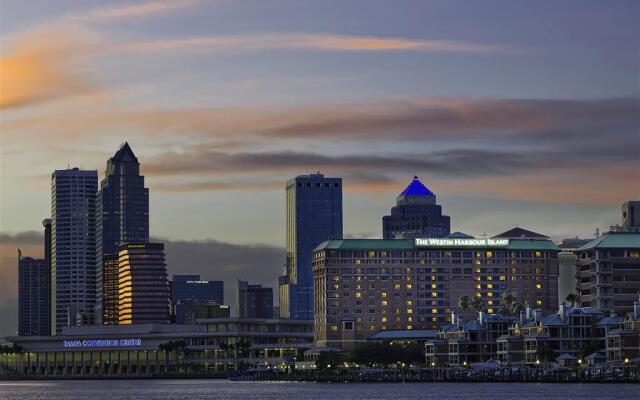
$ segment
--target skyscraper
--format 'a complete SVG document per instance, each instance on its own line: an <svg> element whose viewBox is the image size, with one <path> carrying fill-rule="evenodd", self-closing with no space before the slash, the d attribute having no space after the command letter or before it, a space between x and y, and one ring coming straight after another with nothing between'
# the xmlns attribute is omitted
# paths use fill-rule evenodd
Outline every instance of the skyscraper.
<svg viewBox="0 0 640 400"><path fill-rule="evenodd" d="M416 175L412 181L400 194L397 198L397 204L391 210L391 215L383 216L383 239L413 239L417 237L424 237L441 238L450 235L450 217L442 214L442 210L441 206L436 204L436 195L420 182Z"/></svg>
<svg viewBox="0 0 640 400"><path fill-rule="evenodd" d="M262 287L262 285L251 285L246 281L242 281L238 280L237 299L238 317L245 318L273 318L273 288Z"/></svg>
<svg viewBox="0 0 640 400"><path fill-rule="evenodd" d="M313 320L313 279L311 259L313 249L325 240L341 239L343 234L342 215L342 178L325 178L323 174L302 175L288 181L286 187L286 262L283 275L279 283L280 317L304 320Z"/></svg>
<svg viewBox="0 0 640 400"><path fill-rule="evenodd" d="M139 174L139 161L126 141L108 161L105 172L105 176L101 183L96 200L96 249L97 253L96 274L96 287L98 295L96 307L96 323L113 324L117 319L117 263L116 263L118 247L124 243L145 243L149 241L149 191L144 185L144 177Z"/></svg>
<svg viewBox="0 0 640 400"><path fill-rule="evenodd" d="M119 324L164 323L168 323L169 317L170 298L168 278L163 243L127 243L119 246L118 259L119 266L118 283L119 296L118 301L119 308L118 312Z"/></svg>
<svg viewBox="0 0 640 400"><path fill-rule="evenodd" d="M18 336L44 336L49 335L50 329L49 312L49 295L50 273L49 264L47 259L36 259L29 257L23 257L21 251L18 249L18 274L19 284L18 305Z"/></svg>
<svg viewBox="0 0 640 400"><path fill-rule="evenodd" d="M95 238L95 200L97 188L97 171L74 169L56 170L52 175L51 250L51 317L52 333L58 333L62 326L92 323L94 309L96 298L96 281L95 271L96 261Z"/></svg>

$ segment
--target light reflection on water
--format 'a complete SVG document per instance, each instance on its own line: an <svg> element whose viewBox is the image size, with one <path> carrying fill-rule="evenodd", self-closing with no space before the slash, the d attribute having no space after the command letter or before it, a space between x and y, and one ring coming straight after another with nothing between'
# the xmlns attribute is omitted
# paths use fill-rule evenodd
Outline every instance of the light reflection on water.
<svg viewBox="0 0 640 400"><path fill-rule="evenodd" d="M102 380L98 381L46 381L24 382L0 382L0 399L41 400L63 399L76 400L118 400L125 399L148 400L166 400L237 399L294 400L329 399L333 400L432 399L442 400L483 399L530 399L559 400L578 399L582 400L597 399L637 398L640 389L639 385L575 384L526 384L426 383L370 383L366 384L258 382L232 382L224 380Z"/></svg>

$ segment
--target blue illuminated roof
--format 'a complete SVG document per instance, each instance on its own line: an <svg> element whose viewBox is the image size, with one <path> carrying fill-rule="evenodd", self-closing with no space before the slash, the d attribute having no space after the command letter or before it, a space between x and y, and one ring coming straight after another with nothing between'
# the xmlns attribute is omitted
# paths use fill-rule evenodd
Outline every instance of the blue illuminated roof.
<svg viewBox="0 0 640 400"><path fill-rule="evenodd" d="M434 195L434 193L429 190L426 186L421 183L417 176L414 176L412 181L404 190L404 191L400 193L400 196L423 196Z"/></svg>

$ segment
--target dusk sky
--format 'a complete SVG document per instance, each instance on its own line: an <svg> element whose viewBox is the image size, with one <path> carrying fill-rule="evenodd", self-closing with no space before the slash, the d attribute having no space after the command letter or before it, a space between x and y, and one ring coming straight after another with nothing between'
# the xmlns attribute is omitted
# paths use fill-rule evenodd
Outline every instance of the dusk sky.
<svg viewBox="0 0 640 400"><path fill-rule="evenodd" d="M162 1L45 1L3 0L0 6L1 54L0 121L1 171L0 200L0 304L15 299L16 247L21 246L41 257L38 237L26 232L41 230L41 220L50 215L50 175L53 170L76 166L98 170L102 180L106 160L127 140L138 157L150 191L151 235L186 244L264 245L272 251L284 246L284 182L293 176L317 171L344 178L344 232L350 237L381 237L381 219L395 202L395 198L416 174L438 197L456 232L496 234L517 225L554 237L592 237L594 231L620 222L620 203L640 196L640 1L594 1L346 1L184 0ZM277 250L269 267L246 261L246 269L280 270ZM189 272L189 265L170 265L170 270ZM195 260L209 265L216 269L215 260Z"/></svg>

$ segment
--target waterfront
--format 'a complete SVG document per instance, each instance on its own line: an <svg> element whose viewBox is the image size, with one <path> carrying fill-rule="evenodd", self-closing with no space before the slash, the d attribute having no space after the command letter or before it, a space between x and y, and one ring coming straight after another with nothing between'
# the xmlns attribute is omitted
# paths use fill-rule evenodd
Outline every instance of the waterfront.
<svg viewBox="0 0 640 400"><path fill-rule="evenodd" d="M370 400L396 398L409 400L414 399L495 399L498 392L500 399L542 398L546 400L559 399L597 399L634 398L638 392L638 386L630 384L525 384L513 383L509 384L487 383L403 383L339 384L280 382L233 382L225 380L124 380L113 381L48 381L0 382L0 400L81 399L104 400L114 400L134 398L138 400L154 399L174 399L178 397L182 400L201 399L279 399L284 398L305 400L330 398L336 400L366 399Z"/></svg>

